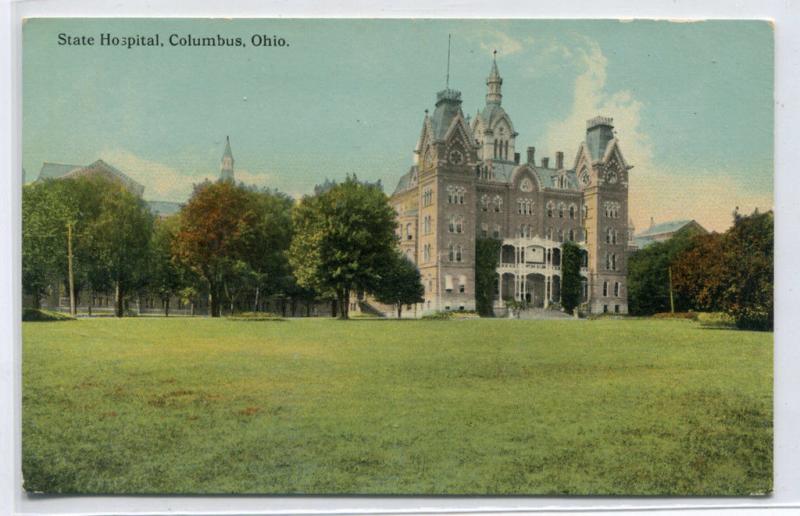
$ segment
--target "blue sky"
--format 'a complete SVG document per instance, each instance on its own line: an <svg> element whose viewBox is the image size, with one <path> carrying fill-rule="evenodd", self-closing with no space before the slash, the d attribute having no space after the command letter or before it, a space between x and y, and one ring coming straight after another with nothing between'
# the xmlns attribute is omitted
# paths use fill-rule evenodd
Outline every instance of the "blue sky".
<svg viewBox="0 0 800 516"><path fill-rule="evenodd" d="M569 163L583 138L584 120L598 114L614 117L624 154L632 165L630 211L636 227L676 218L694 218L711 229L725 230L735 205L746 211L773 207L773 59L772 28L767 22L719 21L693 23L593 21L465 20L107 20L53 19L26 21L23 38L23 165L31 181L45 161L85 164L102 157L146 185L146 199L185 200L193 182L217 175L225 136L230 135L239 179L301 195L326 178L338 179L350 172L369 180L381 179L389 192L409 165L425 108L432 108L436 92L444 86L448 35L452 33L451 86L462 91L464 112L472 115L483 103L492 50L497 49L503 84L503 103L518 130L518 151L535 144L539 157L563 150ZM172 34L241 36L246 48L127 48L57 46L58 33L77 35L161 34L162 42ZM250 45L251 34L277 35L290 42L287 48L258 48Z"/></svg>

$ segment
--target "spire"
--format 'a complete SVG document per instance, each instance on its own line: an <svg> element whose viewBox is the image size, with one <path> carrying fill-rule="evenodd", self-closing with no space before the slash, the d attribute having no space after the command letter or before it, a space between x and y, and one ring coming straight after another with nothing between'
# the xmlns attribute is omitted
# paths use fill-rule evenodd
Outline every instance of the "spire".
<svg viewBox="0 0 800 516"><path fill-rule="evenodd" d="M499 73L496 61L497 50L493 50L493 59L491 71L486 81L487 87L487 91L486 100L487 104L496 104L500 106L502 97L501 90L501 86L503 81Z"/></svg>
<svg viewBox="0 0 800 516"><path fill-rule="evenodd" d="M231 149L229 136L226 136L226 143L221 162L220 177L220 181L235 181L234 176L234 160Z"/></svg>
<svg viewBox="0 0 800 516"><path fill-rule="evenodd" d="M449 89L450 66L451 42L451 36L452 35L448 34L448 48L447 61L446 82L446 88L444 89Z"/></svg>

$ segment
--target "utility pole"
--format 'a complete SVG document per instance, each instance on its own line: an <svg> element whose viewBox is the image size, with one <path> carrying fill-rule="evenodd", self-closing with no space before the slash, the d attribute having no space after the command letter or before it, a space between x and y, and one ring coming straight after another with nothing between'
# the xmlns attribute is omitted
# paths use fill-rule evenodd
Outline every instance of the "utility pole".
<svg viewBox="0 0 800 516"><path fill-rule="evenodd" d="M670 304L670 309L671 313L675 313L674 304L673 290L672 283L672 278L671 267L668 267L669 288Z"/></svg>
<svg viewBox="0 0 800 516"><path fill-rule="evenodd" d="M68 281L69 287L70 309L70 316L76 316L75 295L74 285L73 262L72 237L72 222L67 222L68 252Z"/></svg>

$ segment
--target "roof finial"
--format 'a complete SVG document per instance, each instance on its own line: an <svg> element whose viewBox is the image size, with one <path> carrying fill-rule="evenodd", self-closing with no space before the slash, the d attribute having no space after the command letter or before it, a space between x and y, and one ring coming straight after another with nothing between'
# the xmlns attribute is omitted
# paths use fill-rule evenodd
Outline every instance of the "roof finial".
<svg viewBox="0 0 800 516"><path fill-rule="evenodd" d="M447 62L446 83L446 89L449 89L449 77L450 65L451 43L451 34L448 34L448 47Z"/></svg>

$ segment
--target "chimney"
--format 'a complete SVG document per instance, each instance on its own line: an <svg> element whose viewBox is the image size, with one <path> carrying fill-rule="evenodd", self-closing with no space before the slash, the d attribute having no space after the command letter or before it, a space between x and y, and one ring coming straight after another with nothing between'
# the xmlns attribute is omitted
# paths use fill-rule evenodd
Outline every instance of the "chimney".
<svg viewBox="0 0 800 516"><path fill-rule="evenodd" d="M535 165L535 147L532 147L532 146L527 148L527 163L531 165Z"/></svg>
<svg viewBox="0 0 800 516"><path fill-rule="evenodd" d="M541 158L541 164L542 168L549 168L549 157L545 157Z"/></svg>
<svg viewBox="0 0 800 516"><path fill-rule="evenodd" d="M555 169L559 170L563 168L563 163L564 153L561 151L557 151L556 154L556 164Z"/></svg>
<svg viewBox="0 0 800 516"><path fill-rule="evenodd" d="M514 156L514 161L517 166L520 162L520 153L516 153L515 151Z"/></svg>

